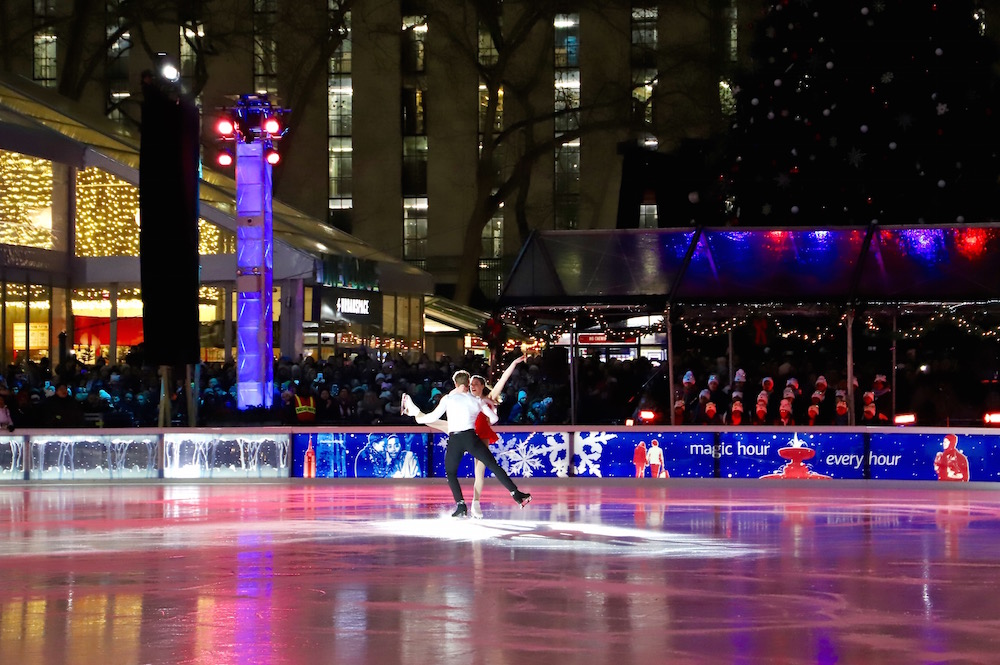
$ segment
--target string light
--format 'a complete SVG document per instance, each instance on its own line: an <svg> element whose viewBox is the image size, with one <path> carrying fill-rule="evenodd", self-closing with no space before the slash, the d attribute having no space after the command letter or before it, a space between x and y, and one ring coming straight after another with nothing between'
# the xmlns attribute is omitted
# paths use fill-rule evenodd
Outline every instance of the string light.
<svg viewBox="0 0 1000 665"><path fill-rule="evenodd" d="M48 249L53 249L52 211L53 172L51 162L17 153L0 150L0 191L4 193L0 200L0 243L11 245Z"/></svg>
<svg viewBox="0 0 1000 665"><path fill-rule="evenodd" d="M139 232L141 221L139 215L139 192L137 187L110 174L95 168L88 168L77 173L77 189L76 250L79 257L139 256ZM198 223L199 241L199 254L204 255L235 254L236 239L235 235L200 218Z"/></svg>

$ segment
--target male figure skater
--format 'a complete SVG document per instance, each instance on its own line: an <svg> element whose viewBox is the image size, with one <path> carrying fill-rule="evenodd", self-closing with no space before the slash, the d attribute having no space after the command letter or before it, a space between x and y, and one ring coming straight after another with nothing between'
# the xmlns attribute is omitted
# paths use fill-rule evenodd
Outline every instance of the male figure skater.
<svg viewBox="0 0 1000 665"><path fill-rule="evenodd" d="M447 479L457 505L452 517L465 517L468 513L461 487L457 477L458 466L465 452L483 462L511 494L512 498L523 508L532 499L530 494L521 492L498 463L484 442L476 435L474 427L478 413L484 413L491 424L497 423L497 413L485 403L475 398L469 391L470 375L466 370L459 370L452 377L457 389L443 397L435 409L428 414L417 413L411 402L404 397L403 411L408 415L413 415L420 424L431 424L446 414L449 438L446 452L445 465Z"/></svg>

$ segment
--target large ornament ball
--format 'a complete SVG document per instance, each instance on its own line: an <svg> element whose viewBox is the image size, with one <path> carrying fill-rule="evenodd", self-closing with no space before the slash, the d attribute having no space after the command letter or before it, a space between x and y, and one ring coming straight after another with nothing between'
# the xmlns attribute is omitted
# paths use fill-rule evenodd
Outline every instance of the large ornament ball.
<svg viewBox="0 0 1000 665"><path fill-rule="evenodd" d="M774 80L774 85L775 87L779 87L782 85L782 81L780 78Z"/></svg>
<svg viewBox="0 0 1000 665"><path fill-rule="evenodd" d="M947 185L946 184L945 180L941 179L942 180L938 180L937 185L939 188L943 188Z"/></svg>
<svg viewBox="0 0 1000 665"><path fill-rule="evenodd" d="M826 64L826 69L831 70L834 68L834 64L832 61L828 61Z"/></svg>
<svg viewBox="0 0 1000 665"><path fill-rule="evenodd" d="M897 147L897 143L895 142L890 142L888 146L890 150L895 150Z"/></svg>
<svg viewBox="0 0 1000 665"><path fill-rule="evenodd" d="M868 126L866 125L861 125L860 127L860 131L863 135L864 134L868 132Z"/></svg>
<svg viewBox="0 0 1000 665"><path fill-rule="evenodd" d="M799 206L792 206L791 209L792 214L798 214L800 209L799 210Z"/></svg>
<svg viewBox="0 0 1000 665"><path fill-rule="evenodd" d="M752 106L756 106L759 105L759 99L755 97L751 99L751 104Z"/></svg>

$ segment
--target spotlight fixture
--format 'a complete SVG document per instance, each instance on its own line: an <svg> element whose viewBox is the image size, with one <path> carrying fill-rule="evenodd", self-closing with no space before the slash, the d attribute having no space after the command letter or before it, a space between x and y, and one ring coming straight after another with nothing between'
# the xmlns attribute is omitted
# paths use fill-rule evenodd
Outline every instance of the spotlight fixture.
<svg viewBox="0 0 1000 665"><path fill-rule="evenodd" d="M224 150L219 152L216 160L218 165L224 167L228 167L232 165L234 160L233 154L229 150Z"/></svg>
<svg viewBox="0 0 1000 665"><path fill-rule="evenodd" d="M262 130L268 134L275 135L280 134L281 128L279 120L273 116L266 116L262 123Z"/></svg>
<svg viewBox="0 0 1000 665"><path fill-rule="evenodd" d="M268 163L273 166L279 164L281 157L277 150L272 147L266 149L265 154L265 158Z"/></svg>

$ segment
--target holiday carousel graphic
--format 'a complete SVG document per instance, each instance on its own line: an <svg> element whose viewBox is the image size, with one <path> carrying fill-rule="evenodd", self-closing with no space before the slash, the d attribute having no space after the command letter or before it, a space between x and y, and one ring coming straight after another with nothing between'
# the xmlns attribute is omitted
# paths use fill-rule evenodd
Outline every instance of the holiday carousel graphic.
<svg viewBox="0 0 1000 665"><path fill-rule="evenodd" d="M830 479L830 476L813 472L804 462L815 456L815 450L807 446L805 441L798 438L797 433L793 433L793 436L788 445L779 449L777 455L788 461L779 470L773 473L761 476L762 479Z"/></svg>

